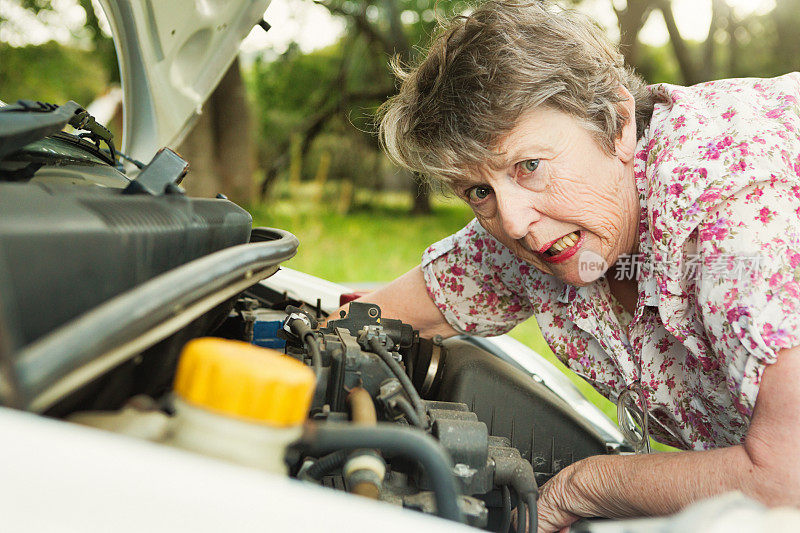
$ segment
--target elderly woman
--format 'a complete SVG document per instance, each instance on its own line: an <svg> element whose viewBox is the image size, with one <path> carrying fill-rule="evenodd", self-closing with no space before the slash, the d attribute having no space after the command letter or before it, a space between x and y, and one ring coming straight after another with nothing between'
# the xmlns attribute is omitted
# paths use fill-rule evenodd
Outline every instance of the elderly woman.
<svg viewBox="0 0 800 533"><path fill-rule="evenodd" d="M654 515L675 512L692 501L735 489L770 505L800 505L800 273L800 77L724 80L686 88L667 84L647 86L624 66L620 54L595 25L574 13L546 9L538 3L523 6L491 2L451 22L434 41L426 57L413 71L401 72L401 92L384 105L381 132L386 151L396 162L445 186L469 204L477 217L466 228L428 248L419 267L365 298L428 334L498 335L534 315L551 349L568 366L610 399L643 409L649 433L657 440L690 451L647 455L590 457L563 470L540 490L540 531L556 531L581 517Z"/></svg>

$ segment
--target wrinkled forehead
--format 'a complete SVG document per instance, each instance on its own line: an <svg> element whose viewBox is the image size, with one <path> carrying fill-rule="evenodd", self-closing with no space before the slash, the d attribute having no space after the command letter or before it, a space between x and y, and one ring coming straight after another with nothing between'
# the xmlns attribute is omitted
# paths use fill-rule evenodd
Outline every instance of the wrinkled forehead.
<svg viewBox="0 0 800 533"><path fill-rule="evenodd" d="M551 147L550 138L566 127L577 125L578 121L575 117L549 106L539 106L522 113L513 126L507 133L498 136L492 151L497 155L493 163L501 167L524 157L529 157L533 154L539 154L547 152Z"/></svg>
<svg viewBox="0 0 800 533"><path fill-rule="evenodd" d="M457 174L449 177L448 186L452 188L462 189L470 185L487 182L490 176L502 170L507 169L516 163L519 151L508 150L508 149L501 151L497 148L493 148L486 151L481 159L475 161L468 165L460 166L457 170Z"/></svg>

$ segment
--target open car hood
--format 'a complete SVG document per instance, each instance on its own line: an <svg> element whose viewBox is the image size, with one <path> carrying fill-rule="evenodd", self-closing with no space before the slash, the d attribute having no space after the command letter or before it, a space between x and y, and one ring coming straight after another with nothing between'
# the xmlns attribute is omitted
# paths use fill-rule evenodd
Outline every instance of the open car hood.
<svg viewBox="0 0 800 533"><path fill-rule="evenodd" d="M261 19L271 0L99 0L109 21L116 47L123 89L123 133L122 152L147 163L162 146L175 147L190 129L206 101L238 53L239 44Z"/></svg>

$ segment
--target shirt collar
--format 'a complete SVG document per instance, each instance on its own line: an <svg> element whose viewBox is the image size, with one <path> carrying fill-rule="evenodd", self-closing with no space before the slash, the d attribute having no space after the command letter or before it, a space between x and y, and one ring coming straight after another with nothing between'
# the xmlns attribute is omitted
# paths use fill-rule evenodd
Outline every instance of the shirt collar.
<svg viewBox="0 0 800 533"><path fill-rule="evenodd" d="M639 240L638 252L636 258L641 267L638 283L638 290L639 296L635 316L639 314L639 307L643 305L657 307L659 302L659 293L658 284L655 278L653 270L654 265L652 236L649 230L648 217L648 182L646 170L649 153L654 144L650 135L649 125L637 143L637 148L634 163L634 176L639 198L640 210L639 226L638 230Z"/></svg>

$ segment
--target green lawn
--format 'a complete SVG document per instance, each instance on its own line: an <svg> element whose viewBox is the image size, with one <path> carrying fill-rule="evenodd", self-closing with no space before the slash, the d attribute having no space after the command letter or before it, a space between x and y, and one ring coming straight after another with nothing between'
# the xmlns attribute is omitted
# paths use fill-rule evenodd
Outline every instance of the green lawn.
<svg viewBox="0 0 800 533"><path fill-rule="evenodd" d="M300 194L294 199L283 199L273 204L251 208L255 225L279 227L295 234L301 242L298 254L286 266L337 282L383 282L391 280L418 264L422 253L427 246L461 228L472 218L469 209L453 201L438 201L433 216L409 216L409 199L407 195L381 194L379 203L362 191L357 194L357 201L350 214L342 215L332 208L319 205L308 199L312 194Z"/></svg>
<svg viewBox="0 0 800 533"><path fill-rule="evenodd" d="M422 253L428 245L460 229L473 217L469 208L458 200L438 198L434 201L434 214L424 216L409 216L410 202L407 194L377 194L366 191L358 192L351 212L346 215L338 213L332 206L335 202L310 200L316 197L312 186L304 186L293 198L284 198L265 206L255 206L250 209L256 226L270 226L288 230L298 237L300 246L297 256L284 265L335 282L385 282L393 279L418 264ZM616 420L616 407L584 381L561 364L550 350L541 335L535 320L529 320L512 329L511 336L536 350L566 374L578 387L584 395L610 417Z"/></svg>

